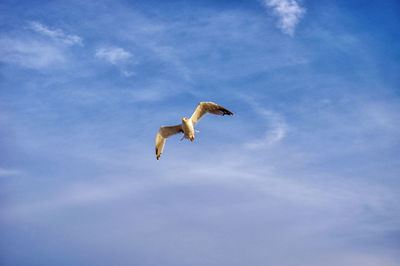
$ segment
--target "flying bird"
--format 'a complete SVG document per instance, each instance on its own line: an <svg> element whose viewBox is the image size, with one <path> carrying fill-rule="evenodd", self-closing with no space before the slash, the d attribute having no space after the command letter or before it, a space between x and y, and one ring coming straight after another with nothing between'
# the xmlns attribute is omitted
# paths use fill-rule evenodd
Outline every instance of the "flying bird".
<svg viewBox="0 0 400 266"><path fill-rule="evenodd" d="M194 129L194 127L203 116L207 113L224 116L225 115L233 115L233 113L223 107L216 104L212 102L200 102L194 112L190 118L185 117L181 119L182 123L174 126L164 126L160 127L155 139L155 147L156 157L158 161L164 149L165 143L167 138L173 135L180 133L184 134L181 140L185 139L190 139L190 141L194 141L194 134L200 132Z"/></svg>

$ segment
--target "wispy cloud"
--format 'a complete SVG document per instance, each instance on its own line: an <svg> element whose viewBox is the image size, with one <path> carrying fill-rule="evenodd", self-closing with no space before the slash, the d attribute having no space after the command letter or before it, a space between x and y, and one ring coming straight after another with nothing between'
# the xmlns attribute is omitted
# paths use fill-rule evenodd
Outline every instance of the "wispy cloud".
<svg viewBox="0 0 400 266"><path fill-rule="evenodd" d="M249 149L262 149L272 145L281 141L286 135L288 130L288 126L284 119L283 115L282 115L275 111L266 109L262 107L252 99L244 96L241 99L245 99L248 104L250 104L255 113L261 118L256 119L259 123L266 124L267 129L263 137L254 139L254 140L245 143L245 147Z"/></svg>
<svg viewBox="0 0 400 266"><path fill-rule="evenodd" d="M124 77L129 77L135 75L135 73L136 72L127 70L123 70L121 71L122 75L126 76Z"/></svg>
<svg viewBox="0 0 400 266"><path fill-rule="evenodd" d="M19 65L28 68L38 69L57 64L59 65L66 60L65 59L63 52L58 48L45 42L38 41L29 39L23 39L1 38L0 41L0 61L10 64Z"/></svg>
<svg viewBox="0 0 400 266"><path fill-rule="evenodd" d="M132 54L122 48L116 47L113 47L109 48L100 48L96 50L95 55L97 58L105 60L109 62L110 63L115 65L119 63L126 62L127 60L132 58Z"/></svg>
<svg viewBox="0 0 400 266"><path fill-rule="evenodd" d="M135 75L135 71L130 67L128 66L133 65L135 65L137 62L133 60L133 55L129 52L122 48L118 47L104 47L96 49L95 53L95 57L99 59L103 60L113 65L117 66L120 70L121 75L128 77Z"/></svg>
<svg viewBox="0 0 400 266"><path fill-rule="evenodd" d="M0 168L0 177L5 176L13 176L21 174L21 171L14 169L10 169Z"/></svg>
<svg viewBox="0 0 400 266"><path fill-rule="evenodd" d="M82 40L82 38L76 35L68 34L64 33L61 29L51 29L44 25L38 22L30 22L30 27L35 31L41 34L49 37L55 40L60 41L68 45L75 45L75 44L79 45L83 45Z"/></svg>
<svg viewBox="0 0 400 266"><path fill-rule="evenodd" d="M260 191L272 196L293 202L296 205L301 205L318 208L325 208L328 206L334 211L346 208L357 208L359 212L364 212L363 207L367 206L377 213L384 212L392 212L391 208L398 210L396 203L396 195L394 191L386 187L375 184L372 185L362 180L358 181L351 180L343 181L341 177L333 178L331 173L323 172L319 172L317 178L314 177L301 171L291 172L294 170L287 171L287 167L288 163L280 160L272 163L272 165L267 164L257 169L252 166L254 164L252 155L245 155L236 161L232 158L222 163L217 159L218 163L211 164L205 160L197 161L186 166L189 170L189 177L195 179L190 181L202 182L219 183L231 186L239 184L242 188L247 186L254 191ZM182 182L182 178L174 176L171 172L171 179ZM280 156L276 154L273 156ZM304 160L300 158L297 160Z"/></svg>
<svg viewBox="0 0 400 266"><path fill-rule="evenodd" d="M172 66L174 66L178 73L180 73L183 78L187 81L192 81L189 68L185 65L179 55L179 51L170 46L163 46L151 45L151 48L154 53L162 60L166 62Z"/></svg>
<svg viewBox="0 0 400 266"><path fill-rule="evenodd" d="M277 26L286 34L293 36L296 26L305 13L306 9L300 6L298 1L294 0L265 0L263 3L266 8L272 9L273 14L278 17L279 21Z"/></svg>
<svg viewBox="0 0 400 266"><path fill-rule="evenodd" d="M147 183L143 182L138 185L137 182L112 183L90 184L80 183L76 183L68 187L61 191L58 191L58 195L47 195L47 197L35 202L35 201L28 204L21 204L7 210L2 218L6 217L11 218L16 218L20 216L31 215L39 212L39 213L72 206L81 206L121 199L132 193L134 191L138 193L141 190L149 189Z"/></svg>
<svg viewBox="0 0 400 266"><path fill-rule="evenodd" d="M262 149L272 145L281 141L285 136L287 132L288 127L281 115L273 111L264 109L260 109L258 112L262 119L262 123L266 122L268 128L262 138L253 140L249 142L245 143L245 147L251 149Z"/></svg>

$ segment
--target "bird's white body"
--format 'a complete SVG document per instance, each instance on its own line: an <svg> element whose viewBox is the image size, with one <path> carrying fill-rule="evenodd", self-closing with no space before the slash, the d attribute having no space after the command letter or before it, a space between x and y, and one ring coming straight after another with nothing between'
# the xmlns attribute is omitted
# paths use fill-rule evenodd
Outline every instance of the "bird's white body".
<svg viewBox="0 0 400 266"><path fill-rule="evenodd" d="M192 141L194 140L194 132L195 134L194 126L192 120L185 117L186 118L182 118L182 129L184 134L184 138L189 139Z"/></svg>
<svg viewBox="0 0 400 266"><path fill-rule="evenodd" d="M165 142L167 138L175 134L184 133L183 139L185 138L194 141L194 134L199 132L194 129L194 127L198 122L204 114L209 113L211 114L224 116L225 115L233 115L233 113L223 107L216 104L212 102L200 102L196 109L190 118L183 117L181 124L173 126L162 126L159 130L156 136L155 143L155 149L157 161L159 159L164 148Z"/></svg>

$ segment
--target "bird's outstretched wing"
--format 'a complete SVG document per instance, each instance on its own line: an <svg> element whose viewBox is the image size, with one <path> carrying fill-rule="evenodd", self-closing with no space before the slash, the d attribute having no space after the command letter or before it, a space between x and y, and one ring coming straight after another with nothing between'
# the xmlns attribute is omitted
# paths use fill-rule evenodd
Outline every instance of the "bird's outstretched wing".
<svg viewBox="0 0 400 266"><path fill-rule="evenodd" d="M158 161L162 153L165 143L166 139L172 135L177 134L183 132L181 124L173 126L161 126L156 136L155 143L155 150L157 159Z"/></svg>
<svg viewBox="0 0 400 266"><path fill-rule="evenodd" d="M223 115L221 116L228 115L233 115L233 113L223 107L216 104L212 102L200 102L192 115L190 119L192 120L193 125L197 124L197 123L201 118L204 114L209 113L217 115Z"/></svg>

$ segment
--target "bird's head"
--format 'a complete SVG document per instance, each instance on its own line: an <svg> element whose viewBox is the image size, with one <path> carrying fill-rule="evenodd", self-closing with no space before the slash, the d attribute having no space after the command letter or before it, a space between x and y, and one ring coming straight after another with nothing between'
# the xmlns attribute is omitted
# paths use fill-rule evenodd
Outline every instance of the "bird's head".
<svg viewBox="0 0 400 266"><path fill-rule="evenodd" d="M186 117L182 118L182 121L188 121L188 119L189 118Z"/></svg>

